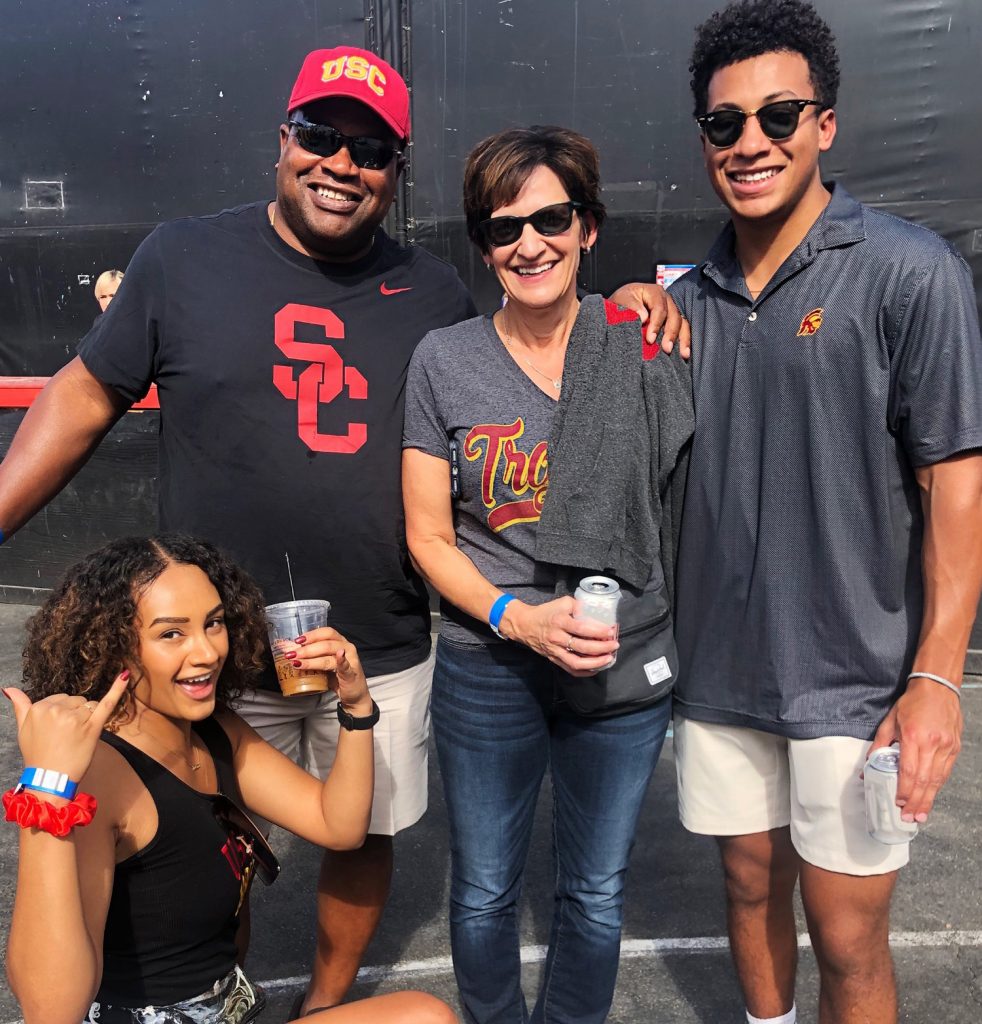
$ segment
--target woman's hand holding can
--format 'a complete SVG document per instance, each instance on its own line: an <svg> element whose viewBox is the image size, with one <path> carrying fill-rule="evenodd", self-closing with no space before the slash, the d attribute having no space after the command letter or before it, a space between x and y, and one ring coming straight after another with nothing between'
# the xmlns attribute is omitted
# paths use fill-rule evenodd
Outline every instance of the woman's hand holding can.
<svg viewBox="0 0 982 1024"><path fill-rule="evenodd" d="M594 620L576 618L577 603L572 597L562 597L539 605L530 605L518 600L512 601L505 610L501 624L501 633L509 639L523 643L570 674L580 677L593 675L610 664L612 656L619 646L616 637L617 628Z"/></svg>

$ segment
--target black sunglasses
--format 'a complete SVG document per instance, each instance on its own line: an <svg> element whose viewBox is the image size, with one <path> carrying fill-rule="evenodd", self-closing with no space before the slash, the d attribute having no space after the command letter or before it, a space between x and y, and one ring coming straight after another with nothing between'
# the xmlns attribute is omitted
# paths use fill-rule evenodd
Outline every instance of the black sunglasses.
<svg viewBox="0 0 982 1024"><path fill-rule="evenodd" d="M543 207L526 217L505 216L486 219L479 222L478 227L487 245L497 247L511 244L519 239L526 223L530 223L537 233L543 236L553 236L561 234L570 228L574 211L581 209L583 204L575 201L568 201Z"/></svg>
<svg viewBox="0 0 982 1024"><path fill-rule="evenodd" d="M389 143L381 139L363 136L351 137L328 125L317 124L294 118L290 120L289 124L299 145L309 152L322 157L331 157L343 147L347 148L351 160L358 168L373 170L381 170L387 167L395 156L401 156L402 152Z"/></svg>
<svg viewBox="0 0 982 1024"><path fill-rule="evenodd" d="M741 136L748 117L756 116L762 133L773 142L789 139L797 129L801 113L808 105L825 109L822 103L816 100L783 100L768 104L756 110L721 109L697 118L697 122L711 145L719 149L732 147Z"/></svg>
<svg viewBox="0 0 982 1024"><path fill-rule="evenodd" d="M238 839L247 860L242 868L247 891L253 872L268 886L276 880L280 870L280 865L262 831L242 808L223 793L219 793L212 797L214 816L230 838Z"/></svg>

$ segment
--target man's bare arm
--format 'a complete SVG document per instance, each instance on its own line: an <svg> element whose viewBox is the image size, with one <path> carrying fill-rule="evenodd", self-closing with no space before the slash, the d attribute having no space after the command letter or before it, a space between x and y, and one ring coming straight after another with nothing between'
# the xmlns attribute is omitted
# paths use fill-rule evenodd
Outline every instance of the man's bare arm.
<svg viewBox="0 0 982 1024"><path fill-rule="evenodd" d="M27 412L0 467L0 527L7 538L25 523L68 483L129 405L123 397L92 375L77 356L52 378Z"/></svg>
<svg viewBox="0 0 982 1024"><path fill-rule="evenodd" d="M973 451L916 471L924 513L922 572L924 584L924 613L913 670L932 673L960 686L969 638L982 587L982 454ZM879 728L872 745L879 746L900 740L901 760L897 799L907 820L924 821L940 788L948 779L961 746L962 716L958 695L929 678L914 678Z"/></svg>

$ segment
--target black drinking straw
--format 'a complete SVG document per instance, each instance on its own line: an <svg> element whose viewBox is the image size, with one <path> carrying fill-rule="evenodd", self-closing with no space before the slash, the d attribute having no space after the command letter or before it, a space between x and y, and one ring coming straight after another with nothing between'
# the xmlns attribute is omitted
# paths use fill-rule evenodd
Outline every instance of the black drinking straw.
<svg viewBox="0 0 982 1024"><path fill-rule="evenodd" d="M294 611L297 628L297 637L304 635L298 608L296 606L296 597L290 562L289 556L288 552L285 552L285 557L292 598L294 605Z"/></svg>

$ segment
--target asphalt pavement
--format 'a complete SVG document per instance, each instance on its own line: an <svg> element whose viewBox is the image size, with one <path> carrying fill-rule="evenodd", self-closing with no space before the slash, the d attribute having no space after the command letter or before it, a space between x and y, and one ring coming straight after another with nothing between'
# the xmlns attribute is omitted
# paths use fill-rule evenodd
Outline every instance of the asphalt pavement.
<svg viewBox="0 0 982 1024"><path fill-rule="evenodd" d="M621 968L610 1024L741 1024L745 1021L726 945L720 870L712 841L685 833L676 820L672 740L668 740L649 793L629 876ZM979 841L980 798L977 783L982 765L982 679L973 677L964 693L966 741L955 773L928 824L914 842L911 865L903 871L894 902L891 933L901 998L900 1021L921 1024L942 1020L974 1022L982 1018L982 852ZM435 756L431 754L430 809L419 824L396 837L396 870L392 895L382 925L369 950L353 995L360 997L413 987L437 994L459 1009L450 961L446 913L449 866L446 820ZM277 883L268 890L258 883L253 896L253 938L247 970L267 990L270 1000L262 1022L285 1022L291 1000L306 980L315 933L314 896L319 850L276 829L271 839L284 867ZM521 922L525 990L533 1003L551 916L550 793L545 782L527 871ZM19 678L23 623L31 608L0 604L0 683L15 685ZM0 929L5 942L16 879L17 828L0 827ZM797 997L800 1024L817 1024L817 975L799 908L801 956ZM0 707L0 768L12 785L21 768L11 713ZM17 1004L5 983L0 982L0 1024L20 1021Z"/></svg>

